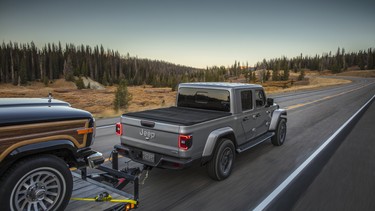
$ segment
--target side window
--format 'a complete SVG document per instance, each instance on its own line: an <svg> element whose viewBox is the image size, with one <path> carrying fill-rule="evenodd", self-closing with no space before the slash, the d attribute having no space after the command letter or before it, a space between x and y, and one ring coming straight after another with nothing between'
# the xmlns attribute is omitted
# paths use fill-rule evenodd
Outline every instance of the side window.
<svg viewBox="0 0 375 211"><path fill-rule="evenodd" d="M265 96L263 91L261 90L256 90L255 92L255 96L256 100L255 98L256 103L256 107L261 107L265 106L266 102Z"/></svg>
<svg viewBox="0 0 375 211"><path fill-rule="evenodd" d="M241 94L241 99L242 111L251 110L253 108L252 101L252 92L249 90L245 90L247 91L242 91Z"/></svg>

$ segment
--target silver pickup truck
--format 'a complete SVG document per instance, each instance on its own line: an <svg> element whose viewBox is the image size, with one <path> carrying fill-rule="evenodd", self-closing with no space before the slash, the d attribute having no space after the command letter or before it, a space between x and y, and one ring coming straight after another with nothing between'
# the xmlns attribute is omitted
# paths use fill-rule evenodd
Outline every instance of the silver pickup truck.
<svg viewBox="0 0 375 211"><path fill-rule="evenodd" d="M271 139L272 144L279 146L283 144L286 136L286 130L287 112L274 103L272 98L267 99L262 86L251 84L227 83L181 83L178 88L177 103L176 107L163 108L125 114L121 115L121 122L116 125L116 131L121 138L121 145L114 146L120 154L133 160L148 166L172 169L180 169L190 165L194 162L198 162L202 165L206 165L210 177L216 180L226 179L231 173L235 159L236 153L240 153L264 141Z"/></svg>

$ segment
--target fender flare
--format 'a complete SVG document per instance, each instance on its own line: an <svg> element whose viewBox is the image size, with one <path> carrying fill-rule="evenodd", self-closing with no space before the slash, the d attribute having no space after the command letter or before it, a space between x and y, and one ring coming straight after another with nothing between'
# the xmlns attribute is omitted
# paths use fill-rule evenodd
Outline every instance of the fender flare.
<svg viewBox="0 0 375 211"><path fill-rule="evenodd" d="M230 127L225 127L223 128L217 129L211 132L208 137L202 154L202 157L209 157L211 156L217 142L217 140L223 136L230 134L234 134L234 130Z"/></svg>
<svg viewBox="0 0 375 211"><path fill-rule="evenodd" d="M269 127L269 131L275 131L280 118L288 119L287 118L287 110L285 109L277 109L272 113L272 117L271 122Z"/></svg>
<svg viewBox="0 0 375 211"><path fill-rule="evenodd" d="M70 151L75 154L77 150L77 149L74 144L74 143L69 140L53 140L49 141L30 144L22 146L19 147L13 150L8 156L16 156L20 154L32 154L39 153L47 151L52 151L58 149L66 149Z"/></svg>
<svg viewBox="0 0 375 211"><path fill-rule="evenodd" d="M60 150L62 149L71 152L75 159L77 156L77 149L74 144L74 143L69 140L52 140L50 141L42 142L25 145L19 147L12 150L9 154L5 156L1 163L0 167L0 176L6 169L7 171L8 167L18 160L28 156L33 155L41 154L45 152Z"/></svg>

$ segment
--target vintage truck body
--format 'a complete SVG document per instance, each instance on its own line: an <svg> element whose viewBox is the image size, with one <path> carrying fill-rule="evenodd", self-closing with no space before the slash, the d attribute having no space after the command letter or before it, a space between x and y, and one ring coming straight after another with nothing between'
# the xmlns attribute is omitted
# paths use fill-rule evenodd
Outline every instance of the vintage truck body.
<svg viewBox="0 0 375 211"><path fill-rule="evenodd" d="M64 210L70 198L72 189L72 177L69 168L82 168L88 166L95 167L103 163L104 159L100 153L94 151L89 147L94 143L95 133L95 120L89 112L73 108L68 103L50 98L41 99L33 98L0 98L0 197L2 210Z"/></svg>
<svg viewBox="0 0 375 211"><path fill-rule="evenodd" d="M184 83L179 85L176 107L165 108L125 114L121 116L121 122L116 129L121 136L121 145L115 146L119 153L137 162L156 167L176 169L183 168L190 165L196 160L203 165L207 165L208 173L214 180L221 180L226 178L230 175L236 153L240 153L264 141L271 139L274 145L282 145L286 136L286 110L280 109L278 105L274 104L273 99L267 99L263 89L260 85L231 83Z"/></svg>

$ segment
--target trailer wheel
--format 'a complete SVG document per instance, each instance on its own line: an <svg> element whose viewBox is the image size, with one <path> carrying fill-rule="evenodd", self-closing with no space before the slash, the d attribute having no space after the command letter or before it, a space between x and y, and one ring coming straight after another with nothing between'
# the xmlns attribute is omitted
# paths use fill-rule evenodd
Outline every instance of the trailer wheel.
<svg viewBox="0 0 375 211"><path fill-rule="evenodd" d="M286 136L287 128L286 124L286 120L282 118L279 122L275 132L276 132L275 137L274 135L271 139L272 144L276 146L280 146L284 143Z"/></svg>
<svg viewBox="0 0 375 211"><path fill-rule="evenodd" d="M14 164L12 168L7 171L0 182L0 192L1 206L3 210L28 210L32 211L47 210L64 210L68 203L71 196L73 183L71 173L64 161L57 157L52 155L43 155L24 159Z"/></svg>
<svg viewBox="0 0 375 211"><path fill-rule="evenodd" d="M232 141L228 139L221 139L218 144L214 152L212 160L207 164L208 175L213 179L218 181L223 180L229 177L233 168L234 161L235 159L235 150L234 145Z"/></svg>

